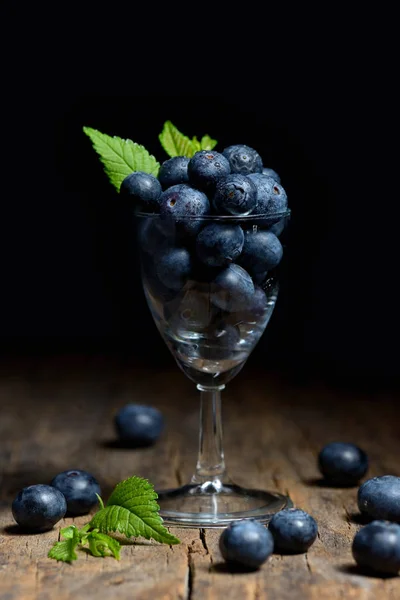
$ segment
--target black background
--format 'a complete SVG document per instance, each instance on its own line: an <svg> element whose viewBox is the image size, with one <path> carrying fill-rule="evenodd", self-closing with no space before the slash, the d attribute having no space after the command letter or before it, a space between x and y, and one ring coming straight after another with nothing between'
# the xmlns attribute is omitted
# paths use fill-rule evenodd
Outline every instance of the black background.
<svg viewBox="0 0 400 600"><path fill-rule="evenodd" d="M279 171L293 212L285 275L280 299L266 334L250 359L254 365L295 373L350 378L365 382L395 380L398 374L398 239L398 185L394 185L398 159L396 103L390 89L389 71L371 70L368 60L359 59L359 53L337 56L338 63L319 62L278 78L268 63L262 84L249 85L250 75L192 89L179 79L180 85L144 85L142 78L129 77L130 86L114 85L118 93L104 95L97 79L84 89L73 68L54 70L50 62L40 62L38 51L21 72L16 58L9 67L1 124L9 161L3 167L2 232L1 354L124 353L146 363L173 366L173 361L153 324L141 290L134 239L134 220L110 187L88 139L81 133L84 124L109 134L128 137L146 146L160 160L166 159L157 138L165 120L170 119L189 136L207 133L219 140L218 150L233 143L245 143L258 149L266 165Z"/></svg>

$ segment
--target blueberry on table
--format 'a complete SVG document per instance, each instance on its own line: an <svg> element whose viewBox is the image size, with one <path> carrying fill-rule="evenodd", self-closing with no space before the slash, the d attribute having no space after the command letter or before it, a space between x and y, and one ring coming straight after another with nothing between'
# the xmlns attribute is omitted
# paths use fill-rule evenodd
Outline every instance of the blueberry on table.
<svg viewBox="0 0 400 600"><path fill-rule="evenodd" d="M257 189L254 183L246 176L238 174L232 174L220 179L217 183L215 193L213 199L213 205L216 213L230 215L246 215L251 213L256 206L257 202Z"/></svg>
<svg viewBox="0 0 400 600"><path fill-rule="evenodd" d="M240 264L251 274L263 273L276 267L281 261L283 254L283 247L276 235L269 231L258 231L254 232L250 230L246 232L242 253L239 260Z"/></svg>
<svg viewBox="0 0 400 600"><path fill-rule="evenodd" d="M162 413L156 408L149 406L131 403L126 405L118 411L115 417L115 425L119 439L124 443L137 447L150 445L156 442L162 432L164 425L164 421Z"/></svg>
<svg viewBox="0 0 400 600"><path fill-rule="evenodd" d="M254 570L261 566L269 557L272 554L274 545L272 535L265 526L258 522L253 520L242 520L234 522L222 532L219 542L219 547L222 555L225 560L232 565Z"/></svg>
<svg viewBox="0 0 400 600"><path fill-rule="evenodd" d="M232 264L220 272L215 278L212 284L211 300L214 305L221 309L229 312L233 312L242 310L249 306L252 300L255 290L253 282L248 272L237 264Z"/></svg>
<svg viewBox="0 0 400 600"><path fill-rule="evenodd" d="M217 223L212 223L203 228L197 236L196 245L196 250L198 258L205 264L212 267L223 266L235 261L239 256L242 250L244 242L244 234L242 228L238 225L229 225Z"/></svg>
<svg viewBox="0 0 400 600"><path fill-rule="evenodd" d="M358 505L360 512L374 519L380 519L398 522L400 523L400 477L389 475L385 475L369 479L361 485L358 491Z"/></svg>
<svg viewBox="0 0 400 600"><path fill-rule="evenodd" d="M306 552L316 539L318 532L318 527L314 518L306 512L299 509L292 508L282 510L276 513L272 518L269 524L269 528L274 540L274 548L276 552L297 554Z"/></svg>
<svg viewBox="0 0 400 600"><path fill-rule="evenodd" d="M209 194L214 193L217 181L231 172L228 160L220 153L213 151L204 150L196 153L194 155L190 160L188 166L188 172L190 184L194 187L204 191Z"/></svg>
<svg viewBox="0 0 400 600"><path fill-rule="evenodd" d="M195 235L201 228L202 224L201 217L210 214L210 204L208 198L202 191L193 188L185 184L178 184L169 188L161 194L160 201L160 212L162 219L172 222L176 227L177 232L186 235Z"/></svg>
<svg viewBox="0 0 400 600"><path fill-rule="evenodd" d="M174 185L189 183L188 168L189 158L184 156L177 156L164 161L161 165L159 170L158 177L162 187L164 190Z"/></svg>
<svg viewBox="0 0 400 600"><path fill-rule="evenodd" d="M257 205L251 214L268 215L285 212L287 210L288 204L287 195L283 187L271 177L258 173L248 175L248 178L255 184L257 191Z"/></svg>
<svg viewBox="0 0 400 600"><path fill-rule="evenodd" d="M354 444L339 442L332 442L323 447L318 456L318 463L320 471L326 481L338 486L347 486L356 485L368 470L368 458L365 452Z"/></svg>
<svg viewBox="0 0 400 600"><path fill-rule="evenodd" d="M34 532L43 532L51 529L57 522L63 518L67 510L67 505L66 500L63 494L55 488L48 485L38 484L26 487L19 492L12 504L12 513L15 520L21 527Z"/></svg>
<svg viewBox="0 0 400 600"><path fill-rule="evenodd" d="M263 166L261 156L252 148L246 145L233 145L223 149L223 155L228 159L232 173L247 175L253 173L261 173Z"/></svg>
<svg viewBox="0 0 400 600"><path fill-rule="evenodd" d="M191 257L189 251L185 248L171 248L163 254L159 256L156 263L157 275L162 284L171 290L178 291L182 289L188 279L191 272Z"/></svg>
<svg viewBox="0 0 400 600"><path fill-rule="evenodd" d="M123 181L120 188L121 195L128 197L137 203L138 207L144 212L159 213L159 201L162 191L161 185L158 179L152 175L141 171L136 171L127 176Z"/></svg>
<svg viewBox="0 0 400 600"><path fill-rule="evenodd" d="M96 494L101 495L100 487L97 481L93 475L83 470L69 470L60 473L51 481L51 485L60 492L62 493L66 500L68 514L77 516L86 514L97 504L98 500Z"/></svg>
<svg viewBox="0 0 400 600"><path fill-rule="evenodd" d="M274 169L265 167L262 170L262 174L272 178L278 183L280 184L281 182L280 176L278 174Z"/></svg>
<svg viewBox="0 0 400 600"><path fill-rule="evenodd" d="M400 570L400 525L381 520L375 520L370 523L358 531L353 540L352 551L355 560L359 567L379 573L383 574L396 575Z"/></svg>

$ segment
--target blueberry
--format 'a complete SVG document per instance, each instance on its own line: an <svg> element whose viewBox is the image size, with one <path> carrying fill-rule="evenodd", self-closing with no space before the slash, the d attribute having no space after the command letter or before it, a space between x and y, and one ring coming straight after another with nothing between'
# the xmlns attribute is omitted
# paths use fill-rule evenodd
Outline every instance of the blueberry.
<svg viewBox="0 0 400 600"><path fill-rule="evenodd" d="M250 304L255 291L253 282L249 274L240 266L235 264L231 264L217 275L213 282L213 289L211 295L211 300L214 305L221 309L229 312L233 312L242 310Z"/></svg>
<svg viewBox="0 0 400 600"><path fill-rule="evenodd" d="M263 273L276 267L282 259L283 253L283 249L279 240L274 234L269 231L264 231L260 230L255 232L251 231L246 231L243 249L240 258L240 264L251 274Z"/></svg>
<svg viewBox="0 0 400 600"><path fill-rule="evenodd" d="M140 171L136 171L127 176L123 181L120 188L121 195L126 196L136 202L142 211L152 212L156 213L159 212L159 202L162 191L161 185L157 178L150 174Z"/></svg>
<svg viewBox="0 0 400 600"><path fill-rule="evenodd" d="M195 235L201 228L202 224L201 217L210 213L210 204L208 198L204 193L185 184L179 184L171 187L162 193L160 200L160 213L162 218L176 225L177 232L186 235Z"/></svg>
<svg viewBox="0 0 400 600"><path fill-rule="evenodd" d="M126 405L119 411L115 417L115 424L118 436L121 441L138 447L151 445L159 438L164 426L164 421L162 413L154 407L132 403Z"/></svg>
<svg viewBox="0 0 400 600"><path fill-rule="evenodd" d="M262 174L272 178L278 183L280 184L281 182L280 176L278 174L274 169L264 167L262 170Z"/></svg>
<svg viewBox="0 0 400 600"><path fill-rule="evenodd" d="M285 212L288 206L287 196L283 187L272 178L262 174L256 173L249 175L249 179L256 185L257 191L257 205L252 214L269 215Z"/></svg>
<svg viewBox="0 0 400 600"><path fill-rule="evenodd" d="M241 339L240 332L238 328L232 325L225 323L220 323L219 325L208 332L207 338L204 344L200 346L200 354L203 359L212 360L221 360L229 358L235 350Z"/></svg>
<svg viewBox="0 0 400 600"><path fill-rule="evenodd" d="M229 174L231 170L227 159L220 153L213 151L204 150L196 153L190 160L188 166L189 181L194 187L204 191L209 194L214 193L216 185L219 179Z"/></svg>
<svg viewBox="0 0 400 600"><path fill-rule="evenodd" d="M283 553L302 553L306 552L316 539L318 532L317 523L313 517L303 510L293 508L291 509L285 509L278 512L273 516L269 524L269 530L273 536L275 552Z"/></svg>
<svg viewBox="0 0 400 600"><path fill-rule="evenodd" d="M211 267L224 266L236 260L239 256L242 250L244 241L244 235L243 231L239 225L226 225L218 223L211 223L204 228L197 236L196 247L197 255L202 262Z"/></svg>
<svg viewBox="0 0 400 600"><path fill-rule="evenodd" d="M154 298L162 303L171 301L176 295L176 291L172 290L163 284L159 279L156 273L156 266L153 262L153 266L148 267L144 274L143 279L143 283L145 288Z"/></svg>
<svg viewBox="0 0 400 600"><path fill-rule="evenodd" d="M257 189L254 183L246 176L238 174L231 174L222 178L217 182L216 189L213 200L213 205L217 213L221 214L236 215L246 215L252 212L257 203Z"/></svg>
<svg viewBox="0 0 400 600"><path fill-rule="evenodd" d="M151 255L155 255L168 247L170 241L160 227L158 227L159 217L155 218L146 218L140 223L139 230L139 244L141 249L145 252Z"/></svg>
<svg viewBox="0 0 400 600"><path fill-rule="evenodd" d="M53 487L47 485L39 484L26 487L19 492L12 504L12 511L15 521L22 527L35 532L40 532L50 530L59 520L63 518L67 510L67 505L66 500L62 493Z"/></svg>
<svg viewBox="0 0 400 600"><path fill-rule="evenodd" d="M286 218L281 218L281 219L273 224L269 229L269 231L273 233L278 237L281 235L285 228L286 224Z"/></svg>
<svg viewBox="0 0 400 600"><path fill-rule="evenodd" d="M249 305L242 311L234 313L231 317L227 317L228 322L235 324L247 323L249 324L258 322L266 314L268 307L268 299L265 293L261 288L257 287Z"/></svg>
<svg viewBox="0 0 400 600"><path fill-rule="evenodd" d="M350 443L333 442L326 445L319 453L318 460L319 468L326 481L339 486L343 486L356 485L359 480L364 476L368 468L368 458L365 452L355 445Z"/></svg>
<svg viewBox="0 0 400 600"><path fill-rule="evenodd" d="M184 248L171 248L158 257L156 264L157 275L162 284L171 290L178 291L182 289L189 277L191 270L191 259L189 251Z"/></svg>
<svg viewBox="0 0 400 600"><path fill-rule="evenodd" d="M189 182L188 169L189 158L184 156L178 156L169 159L163 162L159 169L158 178L163 189L169 188L174 185L187 183Z"/></svg>
<svg viewBox="0 0 400 600"><path fill-rule="evenodd" d="M60 473L51 481L51 485L64 495L67 503L67 508L69 515L82 515L86 514L97 504L98 500L96 494L101 495L100 487L94 476L87 472L82 470L69 470Z"/></svg>
<svg viewBox="0 0 400 600"><path fill-rule="evenodd" d="M257 318L263 316L267 309L268 303L268 299L264 291L260 288L256 288L250 307L250 311L252 315Z"/></svg>
<svg viewBox="0 0 400 600"><path fill-rule="evenodd" d="M252 276L254 283L260 285L264 284L265 281L268 275L268 271L266 270L264 271L258 271L253 273Z"/></svg>
<svg viewBox="0 0 400 600"><path fill-rule="evenodd" d="M372 478L368 480L361 485L358 491L358 507L361 512L375 519L381 519L400 522L400 478L392 475L386 475Z"/></svg>
<svg viewBox="0 0 400 600"><path fill-rule="evenodd" d="M232 173L237 173L245 175L252 173L261 173L263 166L261 157L254 149L244 145L234 145L228 147L223 150L223 155L228 159Z"/></svg>
<svg viewBox="0 0 400 600"><path fill-rule="evenodd" d="M180 337L185 337L185 332L202 332L209 326L217 309L211 304L209 293L203 292L196 288L191 288L182 295L179 296L164 306L164 317L171 329L179 333Z"/></svg>
<svg viewBox="0 0 400 600"><path fill-rule="evenodd" d="M229 563L250 569L256 569L264 563L273 552L273 539L271 534L265 526L258 522L253 520L240 520L233 523L223 531L220 537L219 546L223 558Z"/></svg>
<svg viewBox="0 0 400 600"><path fill-rule="evenodd" d="M353 557L358 565L364 569L371 570L375 572L396 575L400 570L400 525L381 520L375 520L358 531L354 538L352 548Z"/></svg>

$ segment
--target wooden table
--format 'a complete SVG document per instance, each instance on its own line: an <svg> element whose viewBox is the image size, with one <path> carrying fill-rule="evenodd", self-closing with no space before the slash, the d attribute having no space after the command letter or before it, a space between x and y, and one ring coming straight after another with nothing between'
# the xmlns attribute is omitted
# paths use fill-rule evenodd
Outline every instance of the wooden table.
<svg viewBox="0 0 400 600"><path fill-rule="evenodd" d="M189 479L196 455L198 403L193 385L176 369L161 372L135 368L128 362L97 358L81 358L67 361L58 360L2 365L0 379L0 474L1 508L0 555L0 600L58 599L182 599L203 600L228 597L232 600L372 599L400 599L400 577L385 579L364 576L357 571L351 556L351 540L360 526L357 518L356 489L333 489L320 484L316 462L317 450L329 440L349 440L359 444L368 452L371 462L370 476L388 473L400 474L399 456L400 404L389 394L375 394L335 391L323 387L290 383L245 369L224 392L225 446L230 473L238 483L288 492L297 506L309 511L319 522L319 538L306 555L288 556L273 555L258 572L248 574L234 573L225 568L218 549L219 530L171 529L183 542L174 548L147 542L130 543L123 547L121 560L95 558L82 552L74 565L58 563L45 557L61 528L72 519L63 520L52 531L37 535L21 535L13 523L10 504L17 491L28 484L49 482L57 472L70 468L81 468L93 472L100 480L105 498L117 482L133 474L149 478L157 487L170 487ZM118 408L130 401L152 404L164 411L167 421L166 433L153 448L126 451L113 445L114 434L112 417ZM82 517L74 521L82 525L88 518Z"/></svg>

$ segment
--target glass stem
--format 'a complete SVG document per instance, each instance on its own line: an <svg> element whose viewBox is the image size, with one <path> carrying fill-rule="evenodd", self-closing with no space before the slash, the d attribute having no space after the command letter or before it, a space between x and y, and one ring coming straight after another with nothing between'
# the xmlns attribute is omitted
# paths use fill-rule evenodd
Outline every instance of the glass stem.
<svg viewBox="0 0 400 600"><path fill-rule="evenodd" d="M197 388L200 392L200 418L198 458L195 472L192 478L192 483L201 484L206 492L216 492L220 490L225 479L225 466L222 435L221 404L221 392L225 387L224 385L216 387L204 387L198 383Z"/></svg>

